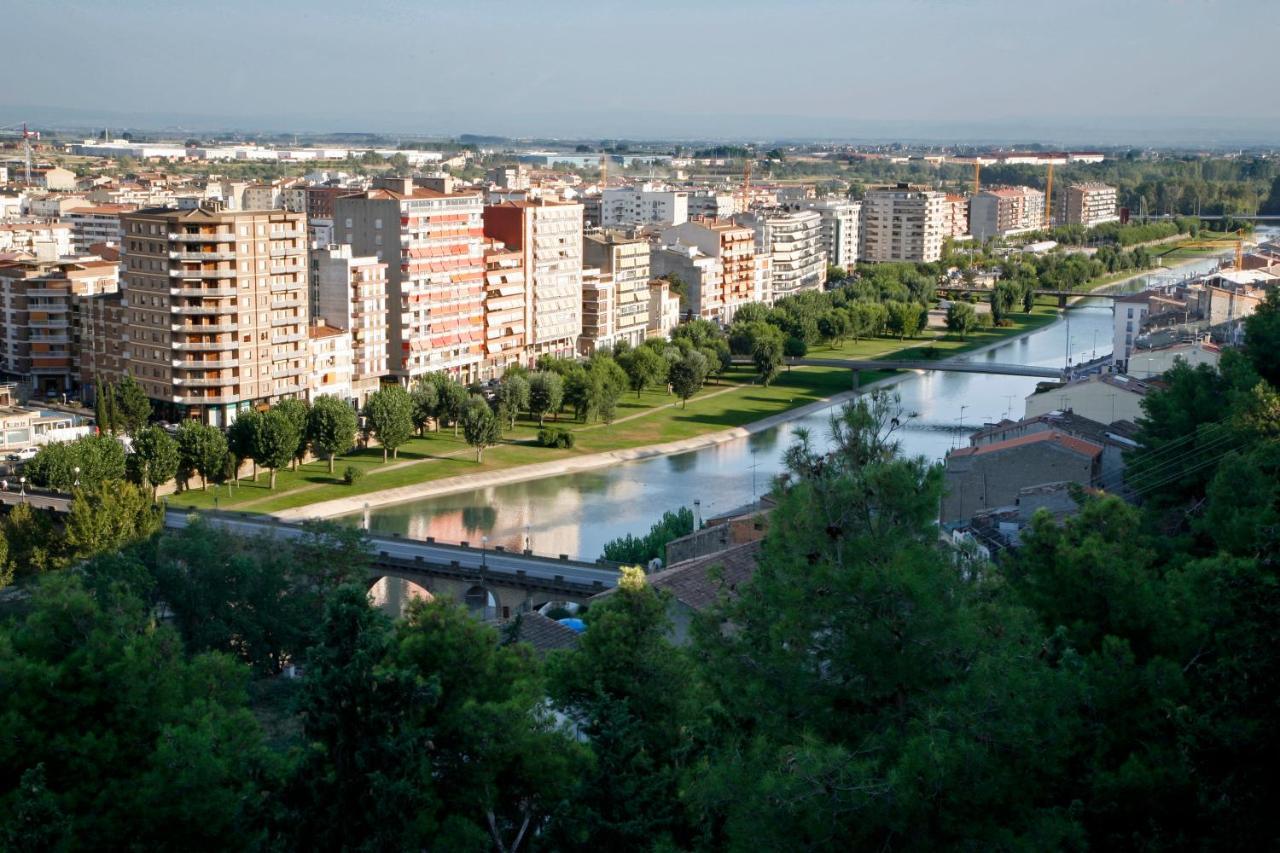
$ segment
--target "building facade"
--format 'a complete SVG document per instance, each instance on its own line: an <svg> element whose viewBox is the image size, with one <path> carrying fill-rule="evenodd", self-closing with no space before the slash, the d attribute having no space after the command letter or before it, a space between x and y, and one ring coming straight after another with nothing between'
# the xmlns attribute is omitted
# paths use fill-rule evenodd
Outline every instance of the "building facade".
<svg viewBox="0 0 1280 853"><path fill-rule="evenodd" d="M616 231L604 231L584 236L584 266L595 267L612 278L614 314L612 320L612 341L624 341L636 347L645 340L648 322L649 281L651 276L650 247L647 241L628 237ZM584 336L587 321L584 315Z"/></svg>
<svg viewBox="0 0 1280 853"><path fill-rule="evenodd" d="M522 252L508 249L501 241L487 240L485 255L486 272L485 327L485 360L481 371L486 379L500 377L509 366L523 364L526 336L526 314L527 284L525 279Z"/></svg>
<svg viewBox="0 0 1280 853"><path fill-rule="evenodd" d="M905 184L868 189L862 206L862 235L859 259L871 262L904 262L927 263L940 260L946 231L945 194Z"/></svg>
<svg viewBox="0 0 1280 853"><path fill-rule="evenodd" d="M171 419L196 418L213 425L226 426L242 408L305 395L308 369L308 306L305 216L285 211L229 211L214 202L193 210L147 209L124 215L126 368L156 404L161 416Z"/></svg>
<svg viewBox="0 0 1280 853"><path fill-rule="evenodd" d="M699 219L665 229L662 233L662 242L669 244L682 244L696 247L702 253L719 261L719 311L713 316L702 310L697 315L709 319L715 319L726 324L731 323L738 307L757 300L756 275L756 243L754 229L725 220Z"/></svg>
<svg viewBox="0 0 1280 853"><path fill-rule="evenodd" d="M721 264L718 258L705 254L697 246L678 242L652 249L650 259L652 276L663 278L673 277L683 283L682 314L687 317L717 321L724 316Z"/></svg>
<svg viewBox="0 0 1280 853"><path fill-rule="evenodd" d="M826 281L827 257L823 248L821 218L817 210L756 210L735 217L734 222L754 228L756 253L771 255L771 302L807 290L821 290Z"/></svg>
<svg viewBox="0 0 1280 853"><path fill-rule="evenodd" d="M602 196L601 226L606 228L635 227L647 225L675 225L688 220L688 194L683 191L660 188L647 183L603 190Z"/></svg>
<svg viewBox="0 0 1280 853"><path fill-rule="evenodd" d="M821 219L821 235L823 248L826 253L828 265L835 265L851 271L856 263L860 237L861 203L842 198L825 198L804 203L805 208L817 211Z"/></svg>
<svg viewBox="0 0 1280 853"><path fill-rule="evenodd" d="M351 354L351 396L360 407L370 394L377 390L383 377L388 376L388 320L387 265L372 256L356 257L349 245L332 245L310 250L311 318L347 333Z"/></svg>
<svg viewBox="0 0 1280 853"><path fill-rule="evenodd" d="M1007 237L1039 230L1045 227L1044 216L1044 192L1025 186L1021 187L1003 187L984 190L974 195L970 200L970 227L972 235L978 240Z"/></svg>
<svg viewBox="0 0 1280 853"><path fill-rule="evenodd" d="M1118 193L1115 187L1099 182L1088 182L1069 185L1059 198L1056 214L1058 224L1079 225L1090 227L1103 223L1119 221L1118 200Z"/></svg>
<svg viewBox="0 0 1280 853"><path fill-rule="evenodd" d="M121 216L137 209L135 205L98 205L74 208L66 212L61 218L71 229L73 252L84 253L90 251L90 246L97 244L120 245L123 235Z"/></svg>

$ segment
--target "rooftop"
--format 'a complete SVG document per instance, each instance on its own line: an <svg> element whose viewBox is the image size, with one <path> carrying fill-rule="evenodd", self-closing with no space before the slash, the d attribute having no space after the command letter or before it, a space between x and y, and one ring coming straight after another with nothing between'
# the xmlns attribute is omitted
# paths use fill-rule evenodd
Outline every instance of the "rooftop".
<svg viewBox="0 0 1280 853"><path fill-rule="evenodd" d="M1102 453L1103 447L1099 444L1069 435L1057 429L1029 434L982 446L963 448L949 452L948 458L962 458L983 456L1032 445L1052 443L1079 454L1090 457L1095 457Z"/></svg>

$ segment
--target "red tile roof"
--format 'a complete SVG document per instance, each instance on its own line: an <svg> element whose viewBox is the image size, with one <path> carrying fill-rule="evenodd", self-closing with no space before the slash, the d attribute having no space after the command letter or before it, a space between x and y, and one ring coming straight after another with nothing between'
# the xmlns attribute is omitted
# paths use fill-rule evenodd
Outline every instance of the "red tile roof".
<svg viewBox="0 0 1280 853"><path fill-rule="evenodd" d="M948 456L959 457L981 456L1030 445L1051 442L1081 455L1095 457L1102 453L1102 446L1092 442L1072 436L1057 430L1050 430L1009 439L984 446L963 448L952 451Z"/></svg>

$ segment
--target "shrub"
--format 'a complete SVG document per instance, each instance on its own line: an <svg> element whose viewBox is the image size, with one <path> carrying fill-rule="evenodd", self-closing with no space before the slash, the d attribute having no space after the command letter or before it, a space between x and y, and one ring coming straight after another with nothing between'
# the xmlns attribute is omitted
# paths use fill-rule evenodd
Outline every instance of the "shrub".
<svg viewBox="0 0 1280 853"><path fill-rule="evenodd" d="M537 436L538 446L571 449L575 444L575 435L567 429L556 427L539 429Z"/></svg>
<svg viewBox="0 0 1280 853"><path fill-rule="evenodd" d="M352 485L358 481L363 475L363 470L351 465L347 465L343 472L343 482L347 485Z"/></svg>

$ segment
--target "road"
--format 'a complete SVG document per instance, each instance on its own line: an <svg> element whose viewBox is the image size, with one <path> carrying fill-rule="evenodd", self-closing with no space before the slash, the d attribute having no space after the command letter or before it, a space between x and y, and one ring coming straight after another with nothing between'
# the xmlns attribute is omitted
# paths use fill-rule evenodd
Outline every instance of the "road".
<svg viewBox="0 0 1280 853"><path fill-rule="evenodd" d="M793 366L817 366L846 368L859 371L911 370L1008 375L1052 379L1062 379L1062 371L1054 368L975 361L966 361L959 358L935 361L921 360L865 360L805 357L784 359L785 364ZM731 360L736 364L750 365L754 363L751 358L735 357Z"/></svg>

